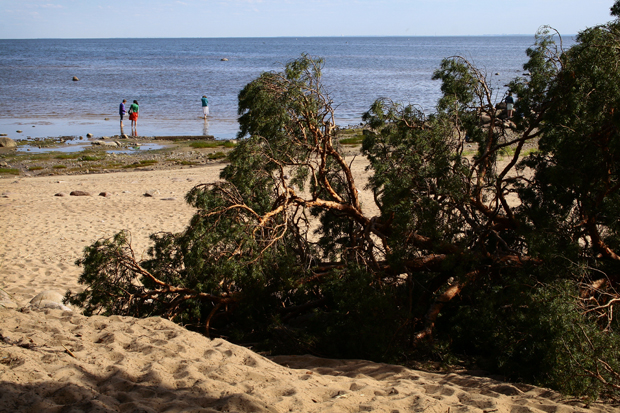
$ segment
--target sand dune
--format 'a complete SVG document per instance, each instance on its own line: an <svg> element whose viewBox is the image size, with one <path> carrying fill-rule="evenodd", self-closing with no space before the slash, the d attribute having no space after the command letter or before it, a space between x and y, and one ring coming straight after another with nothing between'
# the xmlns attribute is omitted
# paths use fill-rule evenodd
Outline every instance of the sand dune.
<svg viewBox="0 0 620 413"><path fill-rule="evenodd" d="M181 231L194 212L183 200L185 193L196 183L217 181L221 166L211 167L92 175L0 178L0 288L9 294L0 293L0 412L358 412L363 411L386 412L609 412L618 410L606 405L596 405L588 409L563 403L561 397L552 391L524 385L509 384L463 374L434 374L360 360L329 360L306 356L265 358L249 350L218 339L211 340L160 318L138 319L126 317L85 317L74 311L28 308L29 300L43 290L54 290L62 294L68 289L77 290L80 269L73 264L85 247L98 239L128 228L137 254L144 254L149 245L148 236L157 231ZM363 179L363 162L355 161L354 172ZM71 191L87 191L91 196L68 196ZM371 205L370 194L362 194L362 202Z"/></svg>
<svg viewBox="0 0 620 413"><path fill-rule="evenodd" d="M160 318L137 319L128 317L84 317L74 312L55 310L17 312L13 310L0 310L2 342L0 346L0 411L5 412L287 412L512 412L594 412L613 411L609 406L597 406L586 409L559 403L560 397L554 392L530 386L501 383L490 379L456 374L434 374L360 360L326 360L308 356L278 357L271 361L248 350L219 339L212 340Z"/></svg>

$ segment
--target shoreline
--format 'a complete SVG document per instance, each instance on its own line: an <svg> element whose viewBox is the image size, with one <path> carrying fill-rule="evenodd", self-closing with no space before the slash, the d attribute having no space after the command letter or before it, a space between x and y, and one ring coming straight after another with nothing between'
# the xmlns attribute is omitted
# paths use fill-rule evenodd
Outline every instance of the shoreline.
<svg viewBox="0 0 620 413"><path fill-rule="evenodd" d="M119 135L129 134L131 128L129 119L125 117L123 129L121 129L118 113L110 115L97 115L72 118L53 116L31 116L20 118L0 118L0 133L16 141L32 138L76 137L85 136L90 133L96 138ZM147 138L158 136L164 139L176 136L204 136L205 139L226 140L236 139L239 128L237 118L226 118L211 114L205 121L201 113L195 111L195 113L190 113L187 118L157 118L146 115L140 117L138 121L138 131L140 137ZM361 114L359 119L344 119L337 121L338 127L342 129L355 128L361 123Z"/></svg>
<svg viewBox="0 0 620 413"><path fill-rule="evenodd" d="M0 179L14 176L53 176L136 171L147 171L168 169L172 170L197 167L220 163L225 158L231 147L227 147L226 141L214 141L204 140L206 147L192 147L192 144L197 145L196 140L178 140L133 138L117 139L107 137L107 139L96 139L89 141L77 141L71 144L53 142L47 147L46 141L32 142L33 150L17 150L13 148L0 148ZM38 144L42 145L39 149L33 146Z"/></svg>
<svg viewBox="0 0 620 413"><path fill-rule="evenodd" d="M124 129L120 128L119 114L110 115L85 116L71 118L50 116L15 118L0 118L0 133L4 133L10 138L16 141L29 138L42 138L66 136L85 137L89 132L96 137L120 135L130 132L130 122L126 116L124 123ZM205 121L196 111L195 117L191 116L186 119L164 119L154 118L147 115L140 117L137 124L139 135L143 137L184 135L193 136L213 136L217 139L234 139L239 129L237 119L229 119L212 116Z"/></svg>
<svg viewBox="0 0 620 413"><path fill-rule="evenodd" d="M17 148L0 148L0 180L12 176L50 176L137 171L146 171L168 169L181 169L206 166L220 163L226 159L228 153L235 146L237 141L233 139L215 139L209 135L177 135L166 136L137 137L115 135L100 137L80 137L76 139L66 135L61 137L23 140L17 141ZM355 143L342 145L342 154L348 156L360 154L361 132L359 128L341 129L337 139L350 138Z"/></svg>

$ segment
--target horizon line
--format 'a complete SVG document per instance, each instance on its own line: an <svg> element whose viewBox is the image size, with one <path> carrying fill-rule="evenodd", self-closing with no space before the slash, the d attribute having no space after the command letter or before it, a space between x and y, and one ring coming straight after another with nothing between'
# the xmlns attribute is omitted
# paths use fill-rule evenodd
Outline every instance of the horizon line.
<svg viewBox="0 0 620 413"><path fill-rule="evenodd" d="M171 37L43 37L21 38L0 38L0 40L103 40L126 39L271 39L316 38L426 38L441 37L445 38L456 37L534 37L536 34L478 34L474 35L348 35L318 36L314 35L302 36L232 36L210 37L189 37L185 36ZM561 36L574 36L577 34L564 34Z"/></svg>

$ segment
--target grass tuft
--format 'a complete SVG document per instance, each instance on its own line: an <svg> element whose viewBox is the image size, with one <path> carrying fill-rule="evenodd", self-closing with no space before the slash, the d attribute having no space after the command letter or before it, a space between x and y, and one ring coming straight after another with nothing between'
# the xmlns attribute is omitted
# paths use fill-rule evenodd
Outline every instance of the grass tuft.
<svg viewBox="0 0 620 413"><path fill-rule="evenodd" d="M189 143L191 144L188 145L193 148L213 148L217 147L221 145L220 142L206 141L197 141Z"/></svg>
<svg viewBox="0 0 620 413"><path fill-rule="evenodd" d="M339 140L340 144L347 145L358 145L362 144L363 138L363 137L361 134L360 136L350 137L351 138L346 138Z"/></svg>
<svg viewBox="0 0 620 413"><path fill-rule="evenodd" d="M19 175L20 173L19 169L15 168L0 168L0 174L6 174Z"/></svg>
<svg viewBox="0 0 620 413"><path fill-rule="evenodd" d="M213 160L226 158L228 156L224 153L219 151L217 152L208 154L207 156L209 160L210 159Z"/></svg>
<svg viewBox="0 0 620 413"><path fill-rule="evenodd" d="M225 140L226 141L223 140L219 141L195 141L190 143L189 146L193 148L215 148L219 147L232 148L236 146L236 143L231 141Z"/></svg>

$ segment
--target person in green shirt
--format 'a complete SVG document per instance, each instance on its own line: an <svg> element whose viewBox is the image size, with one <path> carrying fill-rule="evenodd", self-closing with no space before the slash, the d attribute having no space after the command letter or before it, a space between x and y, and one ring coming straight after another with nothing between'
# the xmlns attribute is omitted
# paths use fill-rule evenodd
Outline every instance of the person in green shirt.
<svg viewBox="0 0 620 413"><path fill-rule="evenodd" d="M138 101L134 100L129 109L128 112L131 123L132 134L137 135L137 121L139 112L139 108ZM135 129L135 134L134 132Z"/></svg>
<svg viewBox="0 0 620 413"><path fill-rule="evenodd" d="M201 100L202 104L203 114L203 118L206 119L209 114L208 100L206 96L207 95L203 95Z"/></svg>

